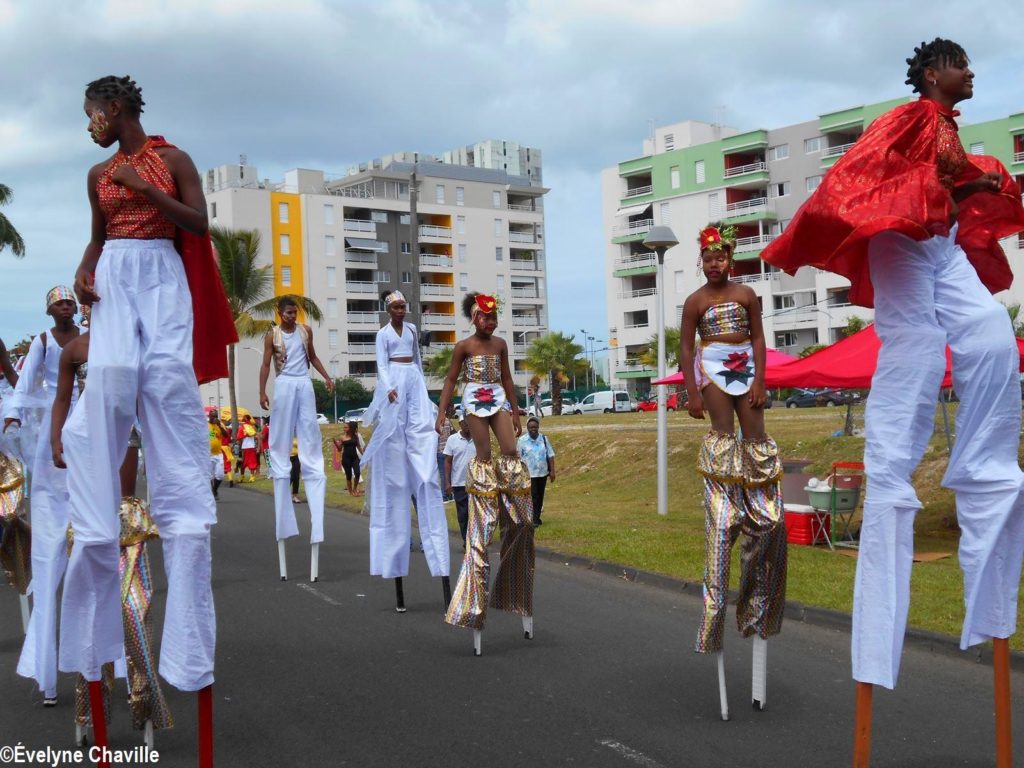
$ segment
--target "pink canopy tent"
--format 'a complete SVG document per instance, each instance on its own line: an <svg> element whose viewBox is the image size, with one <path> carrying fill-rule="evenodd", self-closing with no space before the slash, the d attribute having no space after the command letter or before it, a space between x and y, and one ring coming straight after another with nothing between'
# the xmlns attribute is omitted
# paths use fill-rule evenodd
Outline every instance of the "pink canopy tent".
<svg viewBox="0 0 1024 768"><path fill-rule="evenodd" d="M772 348L766 348L766 369L770 373L774 368L787 365L799 359ZM685 380L683 372L677 372L662 379L652 381L652 385L662 385L683 384Z"/></svg>

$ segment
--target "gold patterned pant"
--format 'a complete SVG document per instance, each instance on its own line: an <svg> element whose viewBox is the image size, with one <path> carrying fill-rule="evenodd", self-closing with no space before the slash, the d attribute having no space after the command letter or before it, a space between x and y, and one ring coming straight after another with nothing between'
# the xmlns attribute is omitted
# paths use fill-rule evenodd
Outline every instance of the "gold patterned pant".
<svg viewBox="0 0 1024 768"><path fill-rule="evenodd" d="M771 438L738 441L735 436L712 432L703 441L697 468L704 477L705 527L705 566L703 586L704 609L695 649L699 654L721 651L728 593L731 548L742 531L740 594L737 607L737 626L743 636L757 635L766 638L780 632L785 598L787 551L781 483L782 471L776 444Z"/></svg>
<svg viewBox="0 0 1024 768"><path fill-rule="evenodd" d="M474 458L470 460L467 475L467 491L469 498L469 520L466 551L461 569L445 619L450 624L479 630L483 629L488 601L489 563L488 548L496 527L501 529L500 561L489 603L494 608L532 617L533 582L535 562L533 516L529 470L519 457L498 456L494 466Z"/></svg>

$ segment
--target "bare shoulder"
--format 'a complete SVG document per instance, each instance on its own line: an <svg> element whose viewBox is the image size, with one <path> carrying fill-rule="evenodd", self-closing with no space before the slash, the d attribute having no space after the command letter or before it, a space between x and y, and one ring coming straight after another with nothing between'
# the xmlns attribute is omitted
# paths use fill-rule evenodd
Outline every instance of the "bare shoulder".
<svg viewBox="0 0 1024 768"><path fill-rule="evenodd" d="M756 292L748 285L737 284L736 287L743 303L749 305L752 303L759 306Z"/></svg>
<svg viewBox="0 0 1024 768"><path fill-rule="evenodd" d="M308 335L312 336L313 330L309 324L302 324L305 329Z"/></svg>

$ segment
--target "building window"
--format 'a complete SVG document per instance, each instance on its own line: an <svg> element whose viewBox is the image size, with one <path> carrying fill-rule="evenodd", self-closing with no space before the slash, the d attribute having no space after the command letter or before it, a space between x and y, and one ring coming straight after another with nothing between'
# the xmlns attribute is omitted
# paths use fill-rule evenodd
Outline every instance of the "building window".
<svg viewBox="0 0 1024 768"><path fill-rule="evenodd" d="M327 287L336 287L336 268L332 266L328 266L326 269L326 281Z"/></svg>
<svg viewBox="0 0 1024 768"><path fill-rule="evenodd" d="M502 219L498 218L494 218L494 236L498 237L502 236L503 232Z"/></svg>
<svg viewBox="0 0 1024 768"><path fill-rule="evenodd" d="M327 226L332 226L334 223L334 208L332 204L324 204L324 224Z"/></svg>
<svg viewBox="0 0 1024 768"><path fill-rule="evenodd" d="M400 214L400 224L405 225L409 225L411 222L411 218L410 214Z"/></svg>
<svg viewBox="0 0 1024 768"><path fill-rule="evenodd" d="M465 202L465 192L464 187L456 187L456 205L463 206Z"/></svg>
<svg viewBox="0 0 1024 768"><path fill-rule="evenodd" d="M325 256L329 257L333 257L336 253L335 248L335 237L328 234L325 238L325 247L324 245Z"/></svg>
<svg viewBox="0 0 1024 768"><path fill-rule="evenodd" d="M435 187L435 200L437 204L444 204L445 200L445 189L443 184L437 184Z"/></svg>
<svg viewBox="0 0 1024 768"><path fill-rule="evenodd" d="M770 148L771 160L775 161L785 159L789 157L789 149L788 144L783 144Z"/></svg>
<svg viewBox="0 0 1024 768"><path fill-rule="evenodd" d="M402 242L400 250L402 254L407 254L411 253L411 244L408 242Z"/></svg>
<svg viewBox="0 0 1024 768"><path fill-rule="evenodd" d="M457 249L457 257L459 263L466 263L467 259L467 244L458 244Z"/></svg>
<svg viewBox="0 0 1024 768"><path fill-rule="evenodd" d="M769 186L769 197L784 197L790 195L790 184L789 180L784 182L774 183Z"/></svg>
<svg viewBox="0 0 1024 768"><path fill-rule="evenodd" d="M210 204L210 217L212 221L216 221L217 217L217 205L215 201Z"/></svg>
<svg viewBox="0 0 1024 768"><path fill-rule="evenodd" d="M374 273L375 277L374 278L375 282L380 283L389 283L391 279L390 276L390 271L379 270Z"/></svg>
<svg viewBox="0 0 1024 768"><path fill-rule="evenodd" d="M506 286L505 275L498 274L497 277L497 289L502 292Z"/></svg>
<svg viewBox="0 0 1024 768"><path fill-rule="evenodd" d="M696 183L699 184L705 183L706 178L705 165L705 160L696 160L694 166Z"/></svg>
<svg viewBox="0 0 1024 768"><path fill-rule="evenodd" d="M668 152L674 150L674 134L669 133L665 134L663 139L664 151Z"/></svg>
<svg viewBox="0 0 1024 768"><path fill-rule="evenodd" d="M670 169L670 185L672 189L678 189L681 184L680 171L679 166L672 166ZM701 168L703 171L703 161L699 161Z"/></svg>
<svg viewBox="0 0 1024 768"><path fill-rule="evenodd" d="M970 144L970 154L975 155L985 155L985 147L984 142L976 142Z"/></svg>
<svg viewBox="0 0 1024 768"><path fill-rule="evenodd" d="M810 193L817 189L823 179L823 175L815 175L817 176L807 177L806 180L806 191Z"/></svg>
<svg viewBox="0 0 1024 768"><path fill-rule="evenodd" d="M495 253L496 261L499 262L503 261L504 259L503 247L495 247Z"/></svg>
<svg viewBox="0 0 1024 768"><path fill-rule="evenodd" d="M332 378L337 379L338 377L338 364L335 360L330 363L330 370Z"/></svg>
<svg viewBox="0 0 1024 768"><path fill-rule="evenodd" d="M281 255L290 255L290 236L287 234L281 234L279 238L279 248Z"/></svg>
<svg viewBox="0 0 1024 768"><path fill-rule="evenodd" d="M720 193L716 192L708 195L708 216L711 221L715 221L721 218L722 212Z"/></svg>
<svg viewBox="0 0 1024 768"><path fill-rule="evenodd" d="M289 204L284 202L278 203L278 214L280 223L289 223Z"/></svg>
<svg viewBox="0 0 1024 768"><path fill-rule="evenodd" d="M327 316L330 318L336 318L338 309L338 302L336 298L329 298L327 301Z"/></svg>
<svg viewBox="0 0 1024 768"><path fill-rule="evenodd" d="M793 294L784 294L782 295L777 295L773 297L773 306L776 311L793 308L796 306L795 297Z"/></svg>
<svg viewBox="0 0 1024 768"><path fill-rule="evenodd" d="M456 217L456 234L465 234L466 217L461 215Z"/></svg>
<svg viewBox="0 0 1024 768"><path fill-rule="evenodd" d="M334 349L338 348L338 331L335 329L328 329L328 338L329 348Z"/></svg>
<svg viewBox="0 0 1024 768"><path fill-rule="evenodd" d="M460 291L469 291L469 277L468 273L460 273L459 278Z"/></svg>
<svg viewBox="0 0 1024 768"><path fill-rule="evenodd" d="M776 340L775 347L778 349L796 346L798 342L797 333L795 332L778 332L775 334Z"/></svg>
<svg viewBox="0 0 1024 768"><path fill-rule="evenodd" d="M413 273L410 271L403 271L401 274L401 283L406 284L412 284Z"/></svg>
<svg viewBox="0 0 1024 768"><path fill-rule="evenodd" d="M377 252L383 254L389 253L389 241L377 241Z"/></svg>
<svg viewBox="0 0 1024 768"><path fill-rule="evenodd" d="M675 291L678 294L683 294L685 290L685 274L684 270L674 271Z"/></svg>
<svg viewBox="0 0 1024 768"><path fill-rule="evenodd" d="M281 269L281 285L284 287L291 287L291 267L287 266L283 266Z"/></svg>
<svg viewBox="0 0 1024 768"><path fill-rule="evenodd" d="M670 202L661 202L659 206L660 224L668 226L670 219Z"/></svg>
<svg viewBox="0 0 1024 768"><path fill-rule="evenodd" d="M386 211L371 211L370 216L370 220L375 223L387 223L388 215Z"/></svg>
<svg viewBox="0 0 1024 768"><path fill-rule="evenodd" d="M501 192L495 189L492 193L492 208L501 208Z"/></svg>
<svg viewBox="0 0 1024 768"><path fill-rule="evenodd" d="M810 154L819 152L822 150L824 142L823 137L818 137L810 138L804 140L804 149L806 154Z"/></svg>

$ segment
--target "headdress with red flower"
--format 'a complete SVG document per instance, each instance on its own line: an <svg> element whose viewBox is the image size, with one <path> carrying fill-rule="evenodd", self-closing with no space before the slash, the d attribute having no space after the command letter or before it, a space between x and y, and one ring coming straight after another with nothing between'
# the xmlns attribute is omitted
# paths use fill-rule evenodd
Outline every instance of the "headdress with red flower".
<svg viewBox="0 0 1024 768"><path fill-rule="evenodd" d="M477 294L475 298L475 303L472 308L471 315L474 319L478 313L482 313L487 314L500 312L500 308L498 300L492 296L484 294Z"/></svg>
<svg viewBox="0 0 1024 768"><path fill-rule="evenodd" d="M727 245L734 246L736 237L736 229L732 226L727 226L720 229L714 226L709 226L700 231L699 237L699 244L701 252L705 250L710 250L715 251L720 250Z"/></svg>

